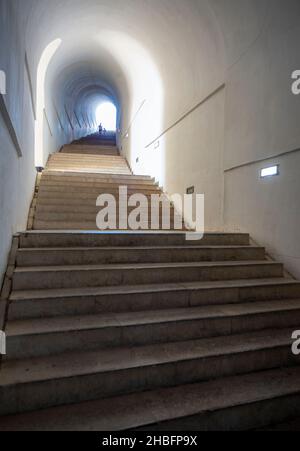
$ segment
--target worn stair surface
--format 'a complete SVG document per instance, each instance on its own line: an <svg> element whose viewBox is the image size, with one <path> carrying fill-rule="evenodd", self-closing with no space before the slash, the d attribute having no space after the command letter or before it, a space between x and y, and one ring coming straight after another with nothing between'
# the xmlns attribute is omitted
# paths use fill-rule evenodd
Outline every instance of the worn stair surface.
<svg viewBox="0 0 300 451"><path fill-rule="evenodd" d="M151 203L140 209L144 215L143 228L156 230L165 229L176 229L178 223L181 230L185 228L182 218L175 210L173 206L153 178L146 176L137 176L133 175L127 163L126 159L119 155L117 148L109 136L103 143L103 138L93 136L64 147L61 151L50 156L46 167L41 176L34 205L34 212L33 229L38 230L97 230L96 218L101 209L97 204L98 195L113 195L116 202L117 212L116 217L117 225L111 228L119 229L118 224L124 224L120 228L127 229L128 215L137 207L131 206L125 207L120 204L119 197L119 187L125 188L124 198L128 200L131 195L142 194L149 202L154 194L161 199L159 206L159 214L156 222L151 221Z"/></svg>
<svg viewBox="0 0 300 451"><path fill-rule="evenodd" d="M300 283L286 274L282 264L269 259L264 248L251 243L248 233L206 233L201 241L186 241L186 233L173 231L131 232L99 232L80 229L71 231L67 220L59 230L33 230L20 235L10 297L7 326L7 355L3 359L0 374L0 430L65 430L123 431L127 430L182 431L263 429L288 422L300 416L300 374L299 357L292 354L292 333L300 327ZM41 196L50 191L54 201L51 205L41 201L37 216L44 212L51 215L42 219L46 225L50 223L52 213L64 212L63 193L68 194L68 187L79 193L94 193L93 189L115 189L121 178L133 190L152 191L160 190L150 178L121 175L66 173L47 169L42 176ZM97 148L97 137L90 137L88 146ZM81 140L76 146L85 146L86 142Z"/></svg>

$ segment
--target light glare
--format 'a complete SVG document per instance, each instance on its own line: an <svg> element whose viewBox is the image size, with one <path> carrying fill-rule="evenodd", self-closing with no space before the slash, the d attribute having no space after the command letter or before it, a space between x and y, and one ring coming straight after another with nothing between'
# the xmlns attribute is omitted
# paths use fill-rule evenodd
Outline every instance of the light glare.
<svg viewBox="0 0 300 451"><path fill-rule="evenodd" d="M110 102L104 102L106 103L102 103L97 107L96 112L96 119L98 127L102 123L102 127L108 131L116 131L117 110L114 104Z"/></svg>

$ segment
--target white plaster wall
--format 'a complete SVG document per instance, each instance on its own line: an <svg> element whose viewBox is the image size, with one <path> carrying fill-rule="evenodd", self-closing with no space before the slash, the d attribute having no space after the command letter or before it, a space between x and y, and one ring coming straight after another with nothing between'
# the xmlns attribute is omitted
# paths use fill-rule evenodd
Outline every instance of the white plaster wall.
<svg viewBox="0 0 300 451"><path fill-rule="evenodd" d="M224 133L224 108L225 96L224 89L221 89L169 131L161 138L139 155L139 162L134 164L135 172L146 174L155 174L166 192L171 195L177 193L182 195L186 194L188 188L194 186L196 193L205 195L205 227L207 231L218 231L223 230L223 192L224 182L223 159Z"/></svg>
<svg viewBox="0 0 300 451"><path fill-rule="evenodd" d="M300 98L291 94L291 73L300 66L298 46L300 39L300 3L296 0L266 0L262 1L230 0L223 2L219 0L213 0L224 33L227 51L228 65L226 85L224 160L224 169L236 168L225 173L224 227L229 230L243 230L249 232L255 240L264 245L274 257L285 262L291 273L300 276L300 250L299 243L300 219L299 215L300 205L300 166L299 153L293 151L300 148ZM259 175L260 169L280 162L280 176L261 181ZM291 151L289 155L278 157L280 154Z"/></svg>
<svg viewBox="0 0 300 451"><path fill-rule="evenodd" d="M300 242L299 238L300 220L299 196L300 192L299 172L300 166L300 151L262 162L243 167L229 172L225 174L225 221L227 229L233 231L252 231L252 237L260 244L265 246L272 257L285 263L286 267L295 277L300 278ZM265 179L260 179L260 168L273 164L280 164L280 176Z"/></svg>
<svg viewBox="0 0 300 451"><path fill-rule="evenodd" d="M8 254L10 249L12 236L15 232L26 230L28 213L33 193L35 180L34 157L34 139L33 130L34 122L30 96L29 85L25 67L24 31L23 22L18 20L17 5L12 2L0 1L0 43L0 68L6 72L7 82L7 93L4 99L19 141L23 156L19 158L0 113L0 178L1 182L0 189L0 286L6 267Z"/></svg>

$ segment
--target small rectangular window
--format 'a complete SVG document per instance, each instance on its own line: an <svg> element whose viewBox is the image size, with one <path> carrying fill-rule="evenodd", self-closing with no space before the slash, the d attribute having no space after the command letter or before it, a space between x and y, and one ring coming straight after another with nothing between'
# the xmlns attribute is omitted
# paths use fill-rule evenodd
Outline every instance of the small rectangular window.
<svg viewBox="0 0 300 451"><path fill-rule="evenodd" d="M274 165L276 166L273 166L261 169L261 178L263 178L275 176L279 175L279 165Z"/></svg>

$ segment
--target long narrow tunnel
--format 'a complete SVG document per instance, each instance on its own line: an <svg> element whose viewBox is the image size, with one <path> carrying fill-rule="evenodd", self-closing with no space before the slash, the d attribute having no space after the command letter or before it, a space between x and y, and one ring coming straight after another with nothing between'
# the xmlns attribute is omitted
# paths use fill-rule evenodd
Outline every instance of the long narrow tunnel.
<svg viewBox="0 0 300 451"><path fill-rule="evenodd" d="M145 192L159 190L167 195L192 193L205 195L205 233L210 234L206 247L233 246L228 258L239 260L234 252L242 252L239 248L249 244L244 234L250 234L253 240L250 250L263 267L237 272L235 262L231 263L239 276L227 276L231 282L225 288L226 298L245 295L248 302L252 299L245 286L239 287L236 280L250 277L254 280L270 274L280 282L280 289L272 288L270 298L276 301L282 291L287 298L294 298L298 287L293 277L300 277L300 217L299 200L300 98L292 91L293 73L299 68L300 8L299 0L104 0L0 0L0 181L0 284L5 283L13 235L26 233L29 213L37 195L37 174L46 169L53 155L60 153L63 162L67 157L60 151L71 143L85 142L86 137L98 133L99 123L116 134L116 150L112 151L110 163L124 171L121 179L140 186ZM283 273L274 261L266 263L266 258L276 259L283 263L288 273ZM213 291L212 302L219 304L219 288L209 286ZM263 170L275 169L275 177L262 177ZM255 301L266 301L261 285ZM258 258L263 252L255 242L267 249L269 257ZM98 109L109 104L110 118ZM236 234L236 243L228 242L228 234ZM289 282L292 286L288 294L284 289ZM157 302L147 297L146 305ZM98 180L92 189L104 184ZM62 186L68 188L67 176ZM181 249L185 264L188 258ZM43 237L38 236L37 241L43 243ZM156 276L163 278L164 270ZM77 314L84 312L81 305ZM285 327L278 319L275 323ZM223 244L216 236L222 236Z"/></svg>

